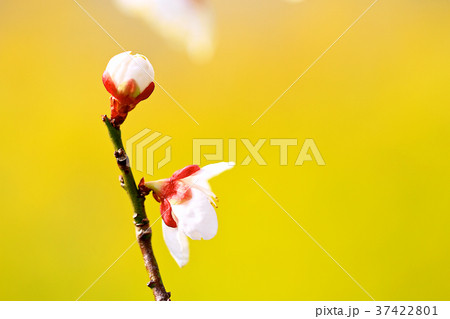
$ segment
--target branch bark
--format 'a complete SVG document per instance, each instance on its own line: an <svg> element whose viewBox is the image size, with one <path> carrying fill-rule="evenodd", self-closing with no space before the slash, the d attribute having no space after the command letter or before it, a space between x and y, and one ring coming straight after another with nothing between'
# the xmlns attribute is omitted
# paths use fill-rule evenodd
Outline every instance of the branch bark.
<svg viewBox="0 0 450 319"><path fill-rule="evenodd" d="M120 179L121 184L127 192L131 201L134 211L133 216L137 240L143 256L144 261L150 280L147 286L151 288L156 301L169 301L171 293L165 290L155 256L154 255L151 243L152 232L144 207L145 195L141 194L137 187L130 167L129 160L123 145L120 128L114 127L109 118L105 115L102 118L107 128L115 150L114 154L116 158L119 168L123 174Z"/></svg>

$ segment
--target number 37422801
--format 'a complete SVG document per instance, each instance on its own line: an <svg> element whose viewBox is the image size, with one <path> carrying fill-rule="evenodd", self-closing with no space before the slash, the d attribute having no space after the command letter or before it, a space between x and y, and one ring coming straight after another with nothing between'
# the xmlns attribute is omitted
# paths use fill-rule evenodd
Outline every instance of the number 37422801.
<svg viewBox="0 0 450 319"><path fill-rule="evenodd" d="M427 315L434 316L438 315L436 306L380 306L376 306L376 315L388 315L411 316L418 316Z"/></svg>

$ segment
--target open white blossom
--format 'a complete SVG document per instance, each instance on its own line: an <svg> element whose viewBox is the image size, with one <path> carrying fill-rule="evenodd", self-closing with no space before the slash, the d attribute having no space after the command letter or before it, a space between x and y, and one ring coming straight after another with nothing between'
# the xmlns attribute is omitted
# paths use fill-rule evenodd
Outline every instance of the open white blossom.
<svg viewBox="0 0 450 319"><path fill-rule="evenodd" d="M160 204L160 210L163 221L162 225L164 239L171 254L181 268L189 261L189 247L187 237L195 240L199 240L203 239L208 240L212 238L216 235L218 228L218 222L215 210L217 198L209 186L208 180L217 175L233 167L234 163L221 162L214 164L208 165L202 168L196 165L190 165L174 173L171 178L150 182L143 182L146 188L153 191L153 195Z"/></svg>

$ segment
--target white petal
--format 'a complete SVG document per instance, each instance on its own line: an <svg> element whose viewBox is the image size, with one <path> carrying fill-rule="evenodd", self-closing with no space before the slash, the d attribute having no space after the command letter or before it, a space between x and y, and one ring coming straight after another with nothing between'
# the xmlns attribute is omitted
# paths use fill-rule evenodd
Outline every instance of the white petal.
<svg viewBox="0 0 450 319"><path fill-rule="evenodd" d="M201 175L204 179L208 180L222 173L227 170L231 169L235 166L235 162L221 162L217 163L211 164L205 166L201 168L198 174L199 175Z"/></svg>
<svg viewBox="0 0 450 319"><path fill-rule="evenodd" d="M216 235L218 227L217 215L213 207L210 202L210 197L195 188L191 188L193 198L180 205L172 205L172 211L178 219L178 224L179 226L187 236L194 240L199 240L203 239L208 240L212 238Z"/></svg>
<svg viewBox="0 0 450 319"><path fill-rule="evenodd" d="M208 180L222 173L223 172L232 168L235 166L235 162L218 162L220 163L210 164L202 167L199 171L185 179L188 184L195 188L195 185L197 185L211 191L211 188L208 182Z"/></svg>
<svg viewBox="0 0 450 319"><path fill-rule="evenodd" d="M180 267L186 265L189 259L189 247L187 238L183 231L179 227L175 228L169 227L162 221L163 236L166 244L172 256Z"/></svg>
<svg viewBox="0 0 450 319"><path fill-rule="evenodd" d="M141 92L147 88L154 79L154 71L152 66L148 60L145 56L138 54L134 54L136 55L131 55L132 59L129 64L125 78L126 80L130 79L134 79L141 91Z"/></svg>
<svg viewBox="0 0 450 319"><path fill-rule="evenodd" d="M126 52L123 52L111 58L106 68L112 79L112 80L117 88L123 83L133 79L135 80L141 92L147 88L150 83L154 80L154 71L152 65L145 56L138 54L132 55L130 50Z"/></svg>

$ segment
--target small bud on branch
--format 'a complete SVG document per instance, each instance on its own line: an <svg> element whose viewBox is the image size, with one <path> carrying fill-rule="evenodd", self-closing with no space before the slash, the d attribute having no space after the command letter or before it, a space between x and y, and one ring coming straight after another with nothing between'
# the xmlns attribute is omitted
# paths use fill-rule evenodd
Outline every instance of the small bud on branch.
<svg viewBox="0 0 450 319"><path fill-rule="evenodd" d="M108 92L112 95L110 99L111 117L111 122L115 127L119 127L125 120L129 112L134 109L139 102L148 98L152 93L155 87L154 78L154 71L152 65L145 56L138 54L133 55L129 51L118 54L110 60L102 77L103 83Z"/></svg>

